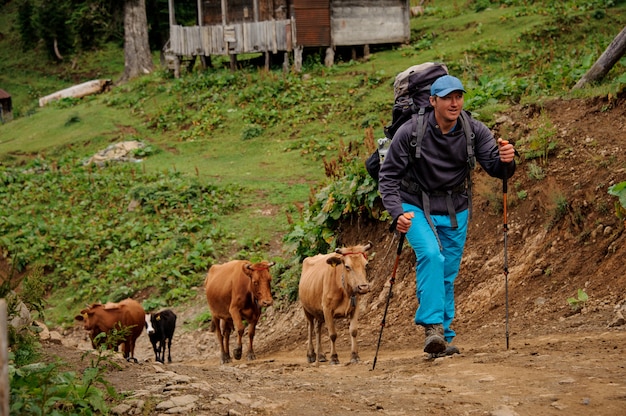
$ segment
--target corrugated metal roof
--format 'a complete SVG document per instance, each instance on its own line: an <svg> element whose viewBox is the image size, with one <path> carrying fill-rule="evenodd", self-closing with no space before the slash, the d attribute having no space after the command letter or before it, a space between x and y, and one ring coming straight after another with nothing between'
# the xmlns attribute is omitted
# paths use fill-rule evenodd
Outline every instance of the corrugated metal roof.
<svg viewBox="0 0 626 416"><path fill-rule="evenodd" d="M7 92L1 89L0 90L0 99L12 98L11 97L11 95L7 93Z"/></svg>

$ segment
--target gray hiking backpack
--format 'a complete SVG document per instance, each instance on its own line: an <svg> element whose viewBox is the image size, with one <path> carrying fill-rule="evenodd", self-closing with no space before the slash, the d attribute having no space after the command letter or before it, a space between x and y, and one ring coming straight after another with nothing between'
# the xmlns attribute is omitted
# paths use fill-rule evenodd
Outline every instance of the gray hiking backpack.
<svg viewBox="0 0 626 416"><path fill-rule="evenodd" d="M398 128L410 119L413 124L412 134L413 138L411 144L415 144L415 158L419 159L421 155L421 142L426 129L425 114L432 109L429 102L431 84L438 78L444 75L448 75L448 69L445 64L436 62L428 62L414 65L397 74L394 83L394 104L392 110L392 122L384 127L384 137L377 140L377 148L368 158L365 163L367 171L374 180L378 181L379 170L394 135ZM469 122L469 115L462 112L460 118L467 140L468 162L470 166L470 173L475 168L474 141L474 135Z"/></svg>

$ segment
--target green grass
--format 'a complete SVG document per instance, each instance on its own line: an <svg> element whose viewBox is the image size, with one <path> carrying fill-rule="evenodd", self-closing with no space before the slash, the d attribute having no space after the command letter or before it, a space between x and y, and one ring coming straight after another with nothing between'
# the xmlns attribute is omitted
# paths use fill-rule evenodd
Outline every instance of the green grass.
<svg viewBox="0 0 626 416"><path fill-rule="evenodd" d="M112 142L130 139L141 135L141 131L130 135L123 127L136 125L137 121L124 111L107 107L94 98L88 98L79 105L65 108L55 104L44 107L30 116L18 118L3 127L3 134L0 140L0 153L4 155L22 156L28 158L38 154L45 154L53 152L60 147L70 146L86 157ZM78 121L71 122L72 118Z"/></svg>

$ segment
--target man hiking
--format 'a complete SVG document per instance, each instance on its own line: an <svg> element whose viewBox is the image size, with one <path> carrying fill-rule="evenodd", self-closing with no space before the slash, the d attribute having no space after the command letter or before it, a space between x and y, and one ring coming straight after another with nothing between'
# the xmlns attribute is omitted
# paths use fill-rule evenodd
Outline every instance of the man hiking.
<svg viewBox="0 0 626 416"><path fill-rule="evenodd" d="M463 109L465 89L458 78L446 74L433 82L430 91L430 104L432 108L425 115L425 128L419 144L416 139L415 129L411 120L404 123L395 134L379 173L379 189L384 206L393 219L392 228L405 235L416 255L416 291L418 306L414 320L415 324L423 326L425 330L424 351L432 357L455 354L460 351L450 344L456 334L450 327L455 314L454 283L458 274L465 244L471 201L471 172L474 164L469 162L474 158L490 176L504 179L512 176L515 170L514 145L500 139L496 141L488 128L482 123L472 118ZM474 137L466 137L461 118L470 123Z"/></svg>

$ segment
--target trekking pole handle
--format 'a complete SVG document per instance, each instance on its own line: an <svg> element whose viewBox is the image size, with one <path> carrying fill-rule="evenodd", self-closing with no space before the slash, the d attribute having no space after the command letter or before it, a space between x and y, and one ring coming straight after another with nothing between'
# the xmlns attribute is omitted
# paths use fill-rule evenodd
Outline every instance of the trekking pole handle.
<svg viewBox="0 0 626 416"><path fill-rule="evenodd" d="M505 165L504 169L503 186L503 193L506 194L508 190L507 181L507 168ZM509 141L507 140L501 140L498 142L499 146L503 146L509 144Z"/></svg>
<svg viewBox="0 0 626 416"><path fill-rule="evenodd" d="M397 250L397 255L400 256L403 248L404 240L405 242L406 233L400 233L399 242Z"/></svg>

